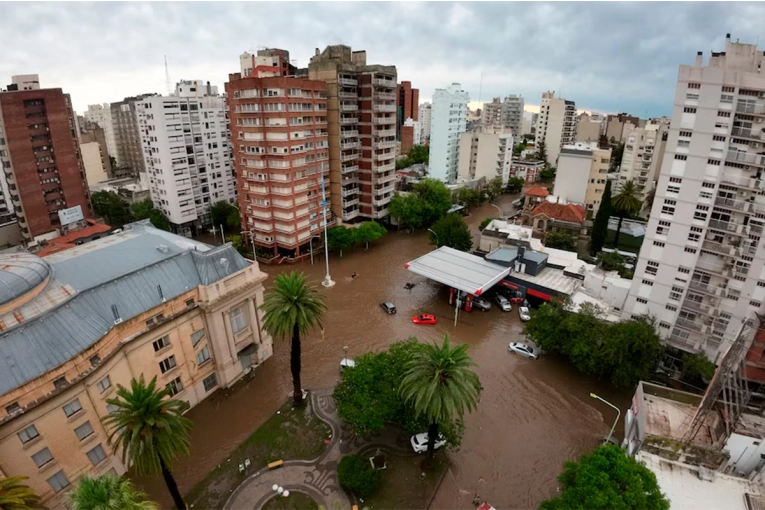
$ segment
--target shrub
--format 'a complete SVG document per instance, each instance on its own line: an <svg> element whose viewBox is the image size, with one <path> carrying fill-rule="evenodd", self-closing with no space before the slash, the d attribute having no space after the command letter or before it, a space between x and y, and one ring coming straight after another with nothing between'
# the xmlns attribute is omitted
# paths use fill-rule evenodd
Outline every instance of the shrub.
<svg viewBox="0 0 765 510"><path fill-rule="evenodd" d="M491 218L487 218L482 221L479 226L479 230L483 231L495 218L493 218L489 217Z"/></svg>
<svg viewBox="0 0 765 510"><path fill-rule="evenodd" d="M345 489L350 491L359 497L363 498L372 495L378 488L381 482L381 473L373 468L367 459L364 459L356 455L345 455L341 460L338 466L338 479L341 486Z"/></svg>

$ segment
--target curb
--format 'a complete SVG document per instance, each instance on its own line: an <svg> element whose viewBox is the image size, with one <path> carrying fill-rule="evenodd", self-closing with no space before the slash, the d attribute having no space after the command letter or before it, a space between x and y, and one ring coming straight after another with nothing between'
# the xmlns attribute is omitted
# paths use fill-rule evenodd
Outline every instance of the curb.
<svg viewBox="0 0 765 510"><path fill-rule="evenodd" d="M428 503L425 508L429 510L435 498L446 475L449 470L449 466L447 466L447 469L443 472L438 481L428 502Z"/></svg>

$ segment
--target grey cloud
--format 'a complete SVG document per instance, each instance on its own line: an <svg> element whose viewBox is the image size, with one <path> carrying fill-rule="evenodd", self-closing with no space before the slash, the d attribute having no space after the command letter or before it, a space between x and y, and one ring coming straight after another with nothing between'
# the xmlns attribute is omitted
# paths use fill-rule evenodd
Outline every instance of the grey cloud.
<svg viewBox="0 0 765 510"><path fill-rule="evenodd" d="M167 55L172 79L201 78L222 86L229 72L238 72L238 54L261 45L287 48L300 66L305 66L315 48L340 43L367 50L369 61L397 65L400 78L411 80L423 98L429 98L435 88L460 81L475 100L511 93L522 93L529 104L537 104L543 90L558 90L582 108L604 111L626 110L639 115L660 115L670 111L678 65L692 62L696 51L722 50L726 31L743 42L756 42L765 12L765 4L748 3L403 3L0 3L0 31L11 44L4 47L0 61L0 80L8 81L11 74L39 73L44 86L58 86L71 94L78 111L90 103L120 100L124 96L150 91L165 91L163 55Z"/></svg>

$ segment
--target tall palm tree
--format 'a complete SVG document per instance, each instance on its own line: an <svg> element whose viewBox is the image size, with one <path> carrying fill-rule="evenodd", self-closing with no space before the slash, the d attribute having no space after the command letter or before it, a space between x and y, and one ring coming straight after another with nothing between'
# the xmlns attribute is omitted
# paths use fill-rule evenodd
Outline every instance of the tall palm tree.
<svg viewBox="0 0 765 510"><path fill-rule="evenodd" d="M181 415L189 406L185 401L167 398L169 389L156 389L156 375L147 385L142 374L138 380L132 379L129 389L119 385L116 392L117 398L107 399L107 403L117 407L103 422L115 428L108 438L115 452L120 448L123 460L128 458L139 474L151 475L161 472L173 500L178 509L186 509L185 504L170 470L171 463L180 453L188 454L190 449L189 431L193 428L191 421Z"/></svg>
<svg viewBox="0 0 765 510"><path fill-rule="evenodd" d="M45 509L46 507L41 504L39 496L29 487L20 483L29 477L19 476L17 477L9 477L0 479L0 509L5 510L30 510Z"/></svg>
<svg viewBox="0 0 765 510"><path fill-rule="evenodd" d="M611 202L613 208L619 218L617 229L614 239L614 247L618 250L618 241L623 220L625 216L632 216L638 213L641 207L640 192L637 188L636 184L630 180L621 185L617 193L612 197Z"/></svg>
<svg viewBox="0 0 765 510"><path fill-rule="evenodd" d="M466 410L471 411L477 407L481 389L481 385L477 375L471 368L476 365L467 354L467 344L451 347L447 334L441 346L435 343L426 345L407 363L400 387L400 391L405 401L413 405L416 416L424 416L428 421L428 461L432 463L435 442L439 429L439 424L452 421L457 416L461 418Z"/></svg>
<svg viewBox="0 0 765 510"><path fill-rule="evenodd" d="M651 211L655 198L656 190L655 184L646 194L644 200L644 206L647 210L647 215L651 216L650 215Z"/></svg>
<svg viewBox="0 0 765 510"><path fill-rule="evenodd" d="M85 474L79 479L77 487L68 494L69 507L73 510L155 510L159 508L157 504L146 499L147 495L135 489L133 485L129 479L110 474L106 474L98 477L91 477Z"/></svg>
<svg viewBox="0 0 765 510"><path fill-rule="evenodd" d="M325 296L315 288L307 285L307 275L293 271L289 273L282 273L275 277L273 287L265 295L261 308L264 312L264 318L263 327L275 338L286 338L291 335L291 347L290 364L293 381L293 398L296 405L302 404L302 389L300 377L301 367L301 335L305 334L311 329L317 326L321 327L321 321L326 311Z"/></svg>

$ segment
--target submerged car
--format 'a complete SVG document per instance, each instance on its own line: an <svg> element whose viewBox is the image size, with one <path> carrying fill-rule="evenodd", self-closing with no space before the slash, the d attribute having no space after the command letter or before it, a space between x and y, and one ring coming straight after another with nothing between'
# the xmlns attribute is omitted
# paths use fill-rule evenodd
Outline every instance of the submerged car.
<svg viewBox="0 0 765 510"><path fill-rule="evenodd" d="M429 437L427 432L422 433L418 434L412 436L410 441L415 453L423 453L427 451ZM434 444L434 449L438 449L446 444L446 441L443 435L439 434Z"/></svg>
<svg viewBox="0 0 765 510"><path fill-rule="evenodd" d="M422 314L413 317L411 321L415 324L432 325L436 324L436 317L432 314Z"/></svg>
<svg viewBox="0 0 765 510"><path fill-rule="evenodd" d="M482 298L476 297L472 300L472 304L473 308L476 308L482 311L486 311L490 310L492 306L490 302Z"/></svg>
<svg viewBox="0 0 765 510"><path fill-rule="evenodd" d="M380 303L380 307L388 314L395 314L396 312L396 308L394 304L388 301L383 301L385 302Z"/></svg>
<svg viewBox="0 0 765 510"><path fill-rule="evenodd" d="M525 357L533 359L538 359L539 355L539 350L527 344L519 342L511 342L508 347L509 351L512 353L518 354Z"/></svg>
<svg viewBox="0 0 765 510"><path fill-rule="evenodd" d="M530 312L528 307L523 306L518 308L520 318L522 321L526 321L530 320Z"/></svg>
<svg viewBox="0 0 765 510"><path fill-rule="evenodd" d="M508 312L512 310L512 307L508 299L504 296L498 293L495 297L495 301L502 311Z"/></svg>

